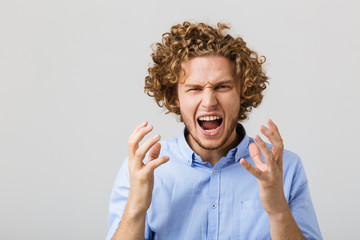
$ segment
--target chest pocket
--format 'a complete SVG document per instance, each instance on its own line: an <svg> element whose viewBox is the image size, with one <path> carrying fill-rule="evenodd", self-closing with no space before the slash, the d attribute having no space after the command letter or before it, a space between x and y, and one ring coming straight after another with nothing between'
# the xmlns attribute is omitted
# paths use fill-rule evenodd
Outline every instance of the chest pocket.
<svg viewBox="0 0 360 240"><path fill-rule="evenodd" d="M240 239L245 240L250 240L254 239L259 240L271 239L270 236L270 228L268 216L264 209L260 200L254 200L248 201L241 202L240 207L240 227L239 225L240 233Z"/></svg>

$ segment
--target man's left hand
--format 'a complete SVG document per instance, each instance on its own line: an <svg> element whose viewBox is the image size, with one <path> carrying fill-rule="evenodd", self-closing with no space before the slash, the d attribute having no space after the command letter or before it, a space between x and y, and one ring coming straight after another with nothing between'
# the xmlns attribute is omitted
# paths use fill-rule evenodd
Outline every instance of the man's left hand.
<svg viewBox="0 0 360 240"><path fill-rule="evenodd" d="M249 147L250 155L256 165L254 166L244 159L240 159L240 164L255 177L258 179L260 198L265 211L270 215L275 215L285 213L290 210L283 191L283 155L284 145L277 126L269 119L267 122L268 127L264 126L261 126L260 130L269 140L272 145L272 149L271 151L264 141L256 134L254 138L255 143L251 143ZM263 161L260 152L260 150L265 159L265 164Z"/></svg>

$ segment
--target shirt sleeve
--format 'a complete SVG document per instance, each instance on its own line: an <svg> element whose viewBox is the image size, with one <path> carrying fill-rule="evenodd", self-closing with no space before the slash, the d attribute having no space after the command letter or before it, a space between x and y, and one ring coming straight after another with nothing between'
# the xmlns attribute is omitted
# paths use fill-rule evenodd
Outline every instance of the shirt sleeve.
<svg viewBox="0 0 360 240"><path fill-rule="evenodd" d="M123 163L121 167L115 180L110 199L109 207L108 224L108 230L106 240L111 240L116 231L118 227L125 209L126 204L128 199L130 187L130 182L128 166L128 159L126 158ZM145 233L144 240L151 240L153 235L147 223L145 225Z"/></svg>
<svg viewBox="0 0 360 240"><path fill-rule="evenodd" d="M295 174L293 180L289 198L289 205L294 218L305 237L310 240L315 239L317 240L322 238L319 226L317 220L314 208L312 202L308 186L308 181L302 164L300 158L297 164Z"/></svg>

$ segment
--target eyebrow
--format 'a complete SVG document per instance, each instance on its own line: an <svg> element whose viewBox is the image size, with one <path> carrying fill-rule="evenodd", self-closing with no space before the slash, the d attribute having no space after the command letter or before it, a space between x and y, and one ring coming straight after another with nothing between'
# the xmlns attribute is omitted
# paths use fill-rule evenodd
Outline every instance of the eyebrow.
<svg viewBox="0 0 360 240"><path fill-rule="evenodd" d="M234 83L236 81L232 80L222 80L224 81L219 81L214 84L210 84L210 85L215 86L226 84ZM186 84L185 82L184 86L188 88L199 87L203 87L203 85L199 84L190 84L192 83Z"/></svg>

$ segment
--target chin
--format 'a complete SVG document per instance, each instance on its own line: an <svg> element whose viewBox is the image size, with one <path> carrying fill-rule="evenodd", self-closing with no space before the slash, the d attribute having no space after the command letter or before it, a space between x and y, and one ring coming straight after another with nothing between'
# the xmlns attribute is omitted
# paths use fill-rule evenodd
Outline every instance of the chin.
<svg viewBox="0 0 360 240"><path fill-rule="evenodd" d="M189 132L193 140L202 148L208 150L217 150L221 148L225 145L228 138L224 137L222 138L210 139L209 140L207 136L205 140L203 137L195 136L190 130Z"/></svg>

